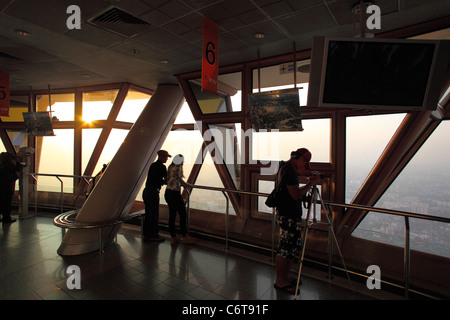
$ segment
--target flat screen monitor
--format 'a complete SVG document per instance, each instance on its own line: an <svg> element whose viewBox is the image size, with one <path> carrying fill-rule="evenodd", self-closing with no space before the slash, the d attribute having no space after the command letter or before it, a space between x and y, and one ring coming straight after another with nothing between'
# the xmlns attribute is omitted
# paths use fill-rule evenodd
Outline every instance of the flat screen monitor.
<svg viewBox="0 0 450 320"><path fill-rule="evenodd" d="M312 51L310 81L308 95L308 107L335 107L369 109L394 109L403 111L426 110L435 110L438 102L442 84L448 64L449 50L449 41L386 39L353 39L315 37Z"/></svg>

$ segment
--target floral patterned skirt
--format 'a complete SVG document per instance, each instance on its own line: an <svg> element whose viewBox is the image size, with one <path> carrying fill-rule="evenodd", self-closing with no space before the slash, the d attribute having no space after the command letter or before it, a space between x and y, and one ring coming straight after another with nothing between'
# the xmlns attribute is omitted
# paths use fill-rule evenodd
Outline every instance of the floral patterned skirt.
<svg viewBox="0 0 450 320"><path fill-rule="evenodd" d="M277 221L279 225L280 229L280 233L279 244L277 254L282 257L292 259L299 255L302 246L301 231L301 218L296 219L288 218L283 216L277 215Z"/></svg>

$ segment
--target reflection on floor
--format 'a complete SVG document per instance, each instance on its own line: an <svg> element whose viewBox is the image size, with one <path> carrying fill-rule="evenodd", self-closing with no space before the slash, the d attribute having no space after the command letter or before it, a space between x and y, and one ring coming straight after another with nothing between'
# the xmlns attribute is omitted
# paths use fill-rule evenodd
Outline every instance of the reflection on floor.
<svg viewBox="0 0 450 320"><path fill-rule="evenodd" d="M149 243L141 241L139 229L124 226L119 233L117 243L106 248L104 254L93 253L72 257L60 257L56 251L61 242L61 230L53 225L52 218L39 216L20 220L10 225L3 226L0 232L0 299L66 300L117 299L135 300L146 299L192 300L239 299L289 300L294 297L273 288L275 277L274 267L269 263L265 263L233 254L233 249L228 253L203 245L201 240L197 245L171 245L169 240L159 243ZM364 296L328 283L304 276L298 300L323 299L370 299ZM81 277L81 289L69 289L67 284L70 276L66 271L69 265L76 265L80 267Z"/></svg>

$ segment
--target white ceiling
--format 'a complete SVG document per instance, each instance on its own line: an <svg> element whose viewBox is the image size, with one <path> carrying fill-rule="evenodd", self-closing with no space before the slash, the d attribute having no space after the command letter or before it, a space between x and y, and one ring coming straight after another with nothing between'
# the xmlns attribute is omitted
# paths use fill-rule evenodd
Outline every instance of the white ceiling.
<svg viewBox="0 0 450 320"><path fill-rule="evenodd" d="M177 83L174 74L201 70L202 42L202 16L210 19L219 26L219 65L227 65L256 59L259 52L261 58L292 52L294 42L296 50L310 49L313 35L352 37L359 28L351 9L360 1L326 0L77 0L0 0L0 71L10 73L10 90L47 89L49 84L53 88L71 87L119 82L129 82L153 89L160 83ZM380 33L443 17L450 17L450 4L448 0L381 0L372 2L381 8L381 29L374 33ZM92 20L114 7L147 23L142 25L122 23L96 25ZM69 30L65 24L70 15L66 13L67 7L74 4L81 9L81 29ZM31 33L27 38L18 34L17 29ZM254 33L265 33L264 39L255 39ZM169 64L162 64L160 60L168 60Z"/></svg>

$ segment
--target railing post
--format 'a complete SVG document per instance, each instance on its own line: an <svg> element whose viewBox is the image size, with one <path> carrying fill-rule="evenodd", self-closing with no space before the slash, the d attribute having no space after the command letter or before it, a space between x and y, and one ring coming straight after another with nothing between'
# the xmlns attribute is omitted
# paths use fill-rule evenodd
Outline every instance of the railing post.
<svg viewBox="0 0 450 320"><path fill-rule="evenodd" d="M331 280L332 278L332 254L333 246L332 242L333 224L333 219L329 217L328 232L328 279ZM327 213L332 211L328 211L324 214L329 214Z"/></svg>
<svg viewBox="0 0 450 320"><path fill-rule="evenodd" d="M275 236L276 218L276 208L272 208L272 238L271 247L272 251L271 258L271 262L274 262L275 252Z"/></svg>
<svg viewBox="0 0 450 320"><path fill-rule="evenodd" d="M103 247L102 231L102 227L99 227L99 253L102 254L104 252Z"/></svg>
<svg viewBox="0 0 450 320"><path fill-rule="evenodd" d="M37 186L38 182L36 176L41 176L56 177L60 182L61 187L60 196L60 209L61 215L63 212L64 195L63 186L63 182L60 177L71 178L80 178L84 179L85 182L88 183L87 179L91 179L94 177L86 176L69 175L57 174L53 174L31 173L27 173L27 175L31 176L35 182L34 190L35 198L35 215L37 215L37 205L38 193Z"/></svg>
<svg viewBox="0 0 450 320"><path fill-rule="evenodd" d="M187 222L187 227L189 233L190 219L190 196L191 194L187 187L184 188L187 193L186 206Z"/></svg>
<svg viewBox="0 0 450 320"><path fill-rule="evenodd" d="M31 176L34 180L35 181L34 188L35 204L35 217L37 214L37 182L38 184L37 179L34 174L31 174Z"/></svg>
<svg viewBox="0 0 450 320"><path fill-rule="evenodd" d="M62 215L63 211L63 181L59 178L60 177L56 175L56 177L60 182L61 186L60 199L60 212Z"/></svg>
<svg viewBox="0 0 450 320"><path fill-rule="evenodd" d="M226 212L225 229L226 238L225 241L226 241L225 248L227 250L229 250L228 242L229 238L229 199L225 191L222 191L222 192L226 199Z"/></svg>
<svg viewBox="0 0 450 320"><path fill-rule="evenodd" d="M405 236L404 257L404 272L405 292L405 299L409 299L410 276L410 229L409 218L410 217L406 216L404 217L405 221Z"/></svg>

